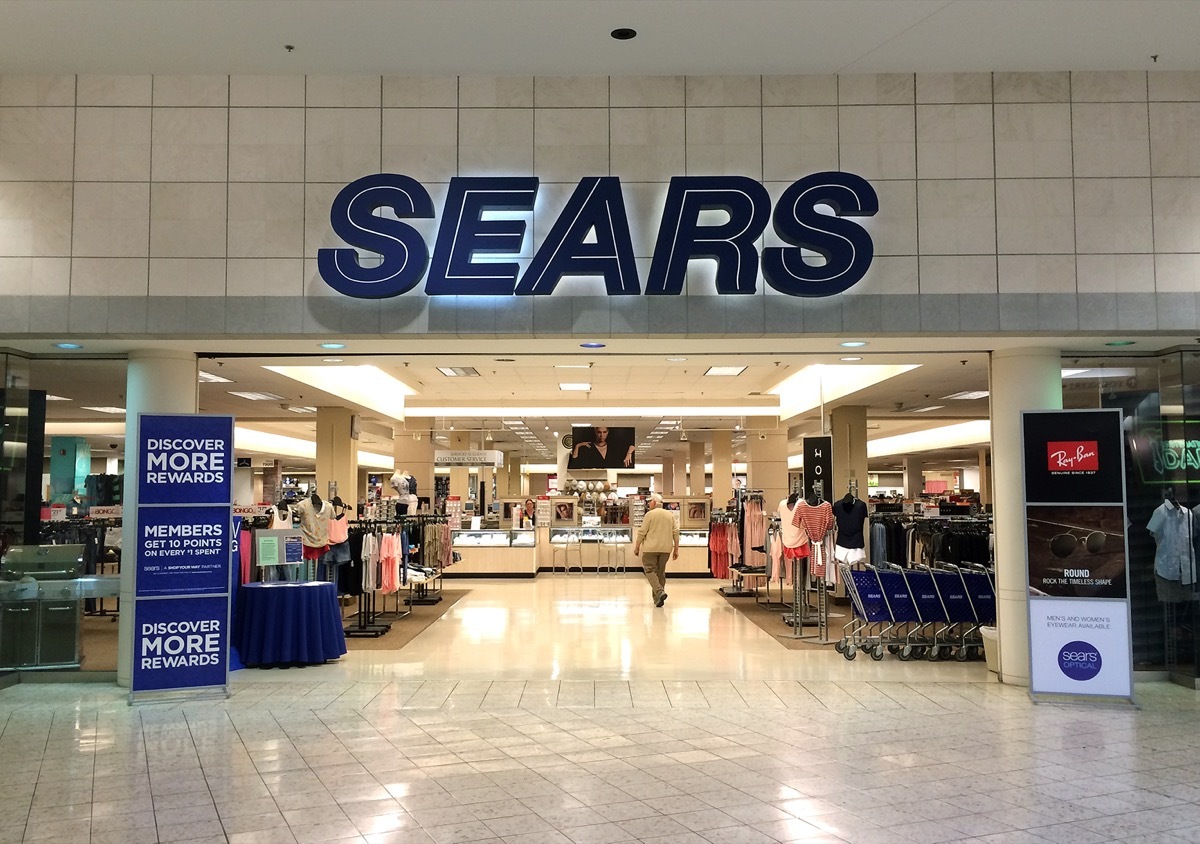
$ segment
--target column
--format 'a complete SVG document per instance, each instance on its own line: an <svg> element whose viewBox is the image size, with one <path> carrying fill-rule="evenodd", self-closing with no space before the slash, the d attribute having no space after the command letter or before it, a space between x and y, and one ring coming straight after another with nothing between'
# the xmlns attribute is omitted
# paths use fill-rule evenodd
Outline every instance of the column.
<svg viewBox="0 0 1200 844"><path fill-rule="evenodd" d="M139 413L176 414L195 414L198 406L198 369L194 353L163 350L136 350L129 353L127 367L126 402L126 458L123 488L123 506L132 527L136 515L138 464L137 418ZM130 544L126 552L128 564L121 566L120 583L120 598L124 610L118 615L118 685L128 687L131 679L134 614L135 567L134 562L134 530L129 530Z"/></svg>
<svg viewBox="0 0 1200 844"><path fill-rule="evenodd" d="M450 467L450 479L449 496L459 496L464 503L471 499L471 488L470 472L468 467ZM471 445L469 432L450 432L448 437L450 450L469 450Z"/></svg>
<svg viewBox="0 0 1200 844"><path fill-rule="evenodd" d="M705 456L705 442L691 441L689 445L689 479L690 495L698 497L705 494L706 467Z"/></svg>
<svg viewBox="0 0 1200 844"><path fill-rule="evenodd" d="M1026 572L1021 411L1062 409L1062 391L1060 351L1048 348L999 350L992 353L990 362L991 420L995 548L1001 681L1017 685L1029 685L1028 590Z"/></svg>
<svg viewBox="0 0 1200 844"><path fill-rule="evenodd" d="M316 470L317 490L322 498L330 499L335 494L350 506L356 505L358 497L358 441L351 438L352 419L354 412L345 407L318 407L316 421ZM336 494L332 489L332 484L336 484Z"/></svg>
<svg viewBox="0 0 1200 844"><path fill-rule="evenodd" d="M401 431L393 436L393 449L394 467L396 471L407 471L417 482L417 495L428 499L432 505L434 497L434 442L429 431ZM395 495L386 478L383 484L383 496Z"/></svg>
<svg viewBox="0 0 1200 844"><path fill-rule="evenodd" d="M672 453L672 487L671 496L680 497L687 495L687 452L684 448L680 448Z"/></svg>
<svg viewBox="0 0 1200 844"><path fill-rule="evenodd" d="M990 453L987 448L980 448L978 454L979 486L979 496L981 505L987 505L992 503L992 482L991 478Z"/></svg>
<svg viewBox="0 0 1200 844"><path fill-rule="evenodd" d="M767 511L772 510L779 501L787 496L788 469L787 465L788 449L786 426L781 426L779 430L767 432L751 433L747 440L748 445L747 456L748 461L747 476L749 488L763 490L764 506Z"/></svg>
<svg viewBox="0 0 1200 844"><path fill-rule="evenodd" d="M845 495L853 481L857 481L858 497L864 500L868 497L867 488L867 408L863 406L840 406L830 412L830 424L833 453L833 471L832 488L826 490L826 498L832 501Z"/></svg>
<svg viewBox="0 0 1200 844"><path fill-rule="evenodd" d="M528 497L528 489L523 470L523 458L515 452L508 455L507 460L509 465L508 472L508 494L512 497Z"/></svg>
<svg viewBox="0 0 1200 844"><path fill-rule="evenodd" d="M732 495L733 474L732 469L732 433L727 430L713 431L712 450L712 472L713 504L714 508L723 507Z"/></svg>
<svg viewBox="0 0 1200 844"><path fill-rule="evenodd" d="M503 464L495 469L495 477L496 495L497 499L510 497L508 476L509 466L509 457L505 452Z"/></svg>
<svg viewBox="0 0 1200 844"><path fill-rule="evenodd" d="M903 467L905 494L906 499L918 500L924 489L923 471L924 467L923 459L919 457L904 457L903 462Z"/></svg>

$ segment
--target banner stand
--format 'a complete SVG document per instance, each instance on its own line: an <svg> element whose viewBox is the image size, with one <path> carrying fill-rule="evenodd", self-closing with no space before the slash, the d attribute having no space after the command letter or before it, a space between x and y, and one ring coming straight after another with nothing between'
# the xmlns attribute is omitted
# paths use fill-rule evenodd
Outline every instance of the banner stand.
<svg viewBox="0 0 1200 844"><path fill-rule="evenodd" d="M1029 697L1035 703L1080 703L1139 708L1134 697L1124 450L1120 409L1027 411L1021 413L1030 676Z"/></svg>
<svg viewBox="0 0 1200 844"><path fill-rule="evenodd" d="M229 683L232 611L234 534L232 513L233 417L199 414L157 415L139 414L137 424L135 503L133 634L131 677L128 703L162 703L232 696Z"/></svg>

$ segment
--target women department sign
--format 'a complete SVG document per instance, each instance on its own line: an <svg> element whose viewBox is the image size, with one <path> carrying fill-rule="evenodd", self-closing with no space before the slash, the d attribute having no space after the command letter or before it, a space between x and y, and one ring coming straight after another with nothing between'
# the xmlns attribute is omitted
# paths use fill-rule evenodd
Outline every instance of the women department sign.
<svg viewBox="0 0 1200 844"><path fill-rule="evenodd" d="M1132 698L1132 657L1127 563L1124 463L1120 410L1070 410L1022 413L1031 671L1030 693Z"/></svg>
<svg viewBox="0 0 1200 844"><path fill-rule="evenodd" d="M228 684L232 527L233 417L197 415L140 415L138 424L134 636L131 693L223 688Z"/></svg>

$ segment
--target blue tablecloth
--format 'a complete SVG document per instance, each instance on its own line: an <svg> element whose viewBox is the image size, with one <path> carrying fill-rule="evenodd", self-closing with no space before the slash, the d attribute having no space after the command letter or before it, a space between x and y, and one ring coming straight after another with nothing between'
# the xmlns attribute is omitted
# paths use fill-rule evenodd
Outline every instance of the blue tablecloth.
<svg viewBox="0 0 1200 844"><path fill-rule="evenodd" d="M236 608L235 643L242 660L247 666L299 664L317 664L338 658L347 652L342 618L334 583L311 582L307 583L254 583L241 586Z"/></svg>

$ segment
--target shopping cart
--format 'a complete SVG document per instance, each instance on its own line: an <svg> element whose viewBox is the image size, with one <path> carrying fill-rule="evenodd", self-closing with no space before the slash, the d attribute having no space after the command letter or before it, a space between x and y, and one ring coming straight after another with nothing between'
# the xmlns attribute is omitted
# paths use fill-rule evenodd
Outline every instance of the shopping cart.
<svg viewBox="0 0 1200 844"><path fill-rule="evenodd" d="M852 604L852 619L843 627L843 636L835 645L835 649L848 660L853 660L860 648L876 660L882 659L884 651L880 631L892 624L892 615L876 569L869 566L853 570L848 563L838 563L838 569Z"/></svg>
<svg viewBox="0 0 1200 844"><path fill-rule="evenodd" d="M970 648L978 648L978 653L982 653L982 636L979 630L980 626L960 567L946 563L937 563L931 570L932 579L945 614L945 623L936 630L926 656L931 661L952 657L964 662L975 653Z"/></svg>
<svg viewBox="0 0 1200 844"><path fill-rule="evenodd" d="M931 646L936 645L936 635L939 624L944 625L947 621L945 608L942 603L930 569L924 565L911 569L901 569L917 616L917 623L910 628L904 643L899 647L898 656L902 661L925 658Z"/></svg>

